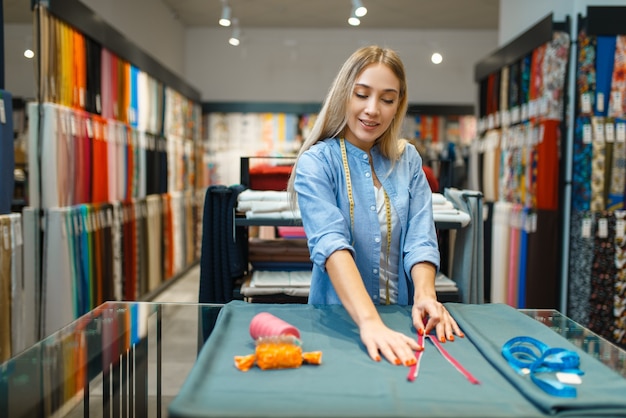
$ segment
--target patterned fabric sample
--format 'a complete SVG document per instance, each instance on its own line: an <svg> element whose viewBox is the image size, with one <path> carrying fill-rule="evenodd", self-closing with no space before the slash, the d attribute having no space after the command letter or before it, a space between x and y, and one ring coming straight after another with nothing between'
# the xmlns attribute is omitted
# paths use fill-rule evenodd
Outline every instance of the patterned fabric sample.
<svg viewBox="0 0 626 418"><path fill-rule="evenodd" d="M609 98L611 91L611 86L613 71L616 42L616 36L597 36L596 61L596 105L594 114L597 116L607 116L608 112Z"/></svg>
<svg viewBox="0 0 626 418"><path fill-rule="evenodd" d="M590 135L591 125L590 117L578 117L575 122L574 143L573 159L572 180L572 206L574 211L587 211L590 209L591 195L591 181L592 145L591 141L585 141L584 136L584 130L586 125L589 131L588 135Z"/></svg>
<svg viewBox="0 0 626 418"><path fill-rule="evenodd" d="M613 312L615 319L615 328L613 334L613 341L623 346L626 346L626 239L624 227L624 223L626 218L626 211L615 211L616 223L615 254L615 263L616 273L614 286L613 307Z"/></svg>
<svg viewBox="0 0 626 418"><path fill-rule="evenodd" d="M568 34L564 32L554 32L553 39L547 46L543 62L543 77L545 108L544 118L547 119L561 120L563 115L563 93L569 53L570 40Z"/></svg>
<svg viewBox="0 0 626 418"><path fill-rule="evenodd" d="M604 133L602 129L603 118L593 117L592 122L594 137L592 145L591 195L591 202L590 206L591 210L598 211L605 209L605 200L604 196L605 180L605 166L606 166ZM595 134L600 130L602 133L599 135Z"/></svg>
<svg viewBox="0 0 626 418"><path fill-rule="evenodd" d="M569 267L568 294L568 316L580 324L586 324L589 322L591 269L594 252L594 229L593 212L573 210L571 214L570 227L570 244ZM583 233L585 229L585 224L587 228L586 235Z"/></svg>
<svg viewBox="0 0 626 418"><path fill-rule="evenodd" d="M602 211L597 214L596 221L596 233L594 237L594 255L591 272L590 312L588 326L591 330L612 341L615 324L613 310L613 297L616 271L615 262L615 217L612 212Z"/></svg>
<svg viewBox="0 0 626 418"><path fill-rule="evenodd" d="M609 102L608 116L622 118L626 116L626 35L621 35L616 37L616 41L613 72L612 71L611 91Z"/></svg>
<svg viewBox="0 0 626 418"><path fill-rule="evenodd" d="M577 83L577 89L579 96L579 115L584 115L591 116L593 112L595 100L596 77L595 66L596 44L596 37L592 35L587 35L584 29L579 32L578 44Z"/></svg>

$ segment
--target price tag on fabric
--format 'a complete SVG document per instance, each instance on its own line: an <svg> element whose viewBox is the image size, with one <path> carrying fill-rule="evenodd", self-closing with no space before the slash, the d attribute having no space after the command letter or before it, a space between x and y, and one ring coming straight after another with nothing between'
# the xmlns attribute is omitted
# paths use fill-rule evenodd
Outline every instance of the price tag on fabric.
<svg viewBox="0 0 626 418"><path fill-rule="evenodd" d="M618 122L615 127L616 135L616 141L621 143L626 142L626 123L622 122Z"/></svg>
<svg viewBox="0 0 626 418"><path fill-rule="evenodd" d="M626 223L624 219L616 219L616 223L615 228L616 238L624 238L625 234L625 227Z"/></svg>
<svg viewBox="0 0 626 418"><path fill-rule="evenodd" d="M608 236L608 221L606 218L602 218L598 220L598 237L603 238L607 238Z"/></svg>
<svg viewBox="0 0 626 418"><path fill-rule="evenodd" d="M582 222L581 230L581 234L582 238L591 238L592 233L591 230L592 226L592 222L590 218L585 218Z"/></svg>
<svg viewBox="0 0 626 418"><path fill-rule="evenodd" d="M613 123L611 122L607 122L604 127L605 135L606 142L611 143L615 142L615 128Z"/></svg>
<svg viewBox="0 0 626 418"><path fill-rule="evenodd" d="M591 93L588 92L581 94L581 112L587 114L593 113L592 112L592 98Z"/></svg>
<svg viewBox="0 0 626 418"><path fill-rule="evenodd" d="M604 111L604 93L602 92L598 92L596 98L596 108L598 112L603 113Z"/></svg>
<svg viewBox="0 0 626 418"><path fill-rule="evenodd" d="M584 124L582 129L583 135L582 139L584 144L591 144L592 142L593 135L592 134L592 129L591 124L587 123L585 124Z"/></svg>
<svg viewBox="0 0 626 418"><path fill-rule="evenodd" d="M623 111L622 100L622 95L621 91L617 90L611 92L611 108L612 114L622 115Z"/></svg>
<svg viewBox="0 0 626 418"><path fill-rule="evenodd" d="M601 142L605 142L604 129L604 124L602 123L596 123L594 126L594 137L595 141Z"/></svg>

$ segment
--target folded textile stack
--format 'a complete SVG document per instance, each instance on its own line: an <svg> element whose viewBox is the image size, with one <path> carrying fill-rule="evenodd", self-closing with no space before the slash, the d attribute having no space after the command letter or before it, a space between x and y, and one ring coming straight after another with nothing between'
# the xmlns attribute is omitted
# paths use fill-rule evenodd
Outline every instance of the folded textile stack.
<svg viewBox="0 0 626 418"><path fill-rule="evenodd" d="M471 219L469 214L456 208L453 203L440 193L433 193L432 197L433 217L436 222L451 222L460 223L464 227L468 225Z"/></svg>
<svg viewBox="0 0 626 418"><path fill-rule="evenodd" d="M287 219L300 219L301 215L298 209L293 210L290 205L288 191L256 190L248 189L239 194L238 198L237 211L246 214L247 219L258 218Z"/></svg>
<svg viewBox="0 0 626 418"><path fill-rule="evenodd" d="M299 209L293 210L290 205L288 192L284 191L258 190L248 189L239 194L238 198L237 211L245 214L247 219L260 218L283 219L300 219L301 217ZM453 203L440 193L433 193L432 198L433 214L435 222L451 222L460 223L463 227L470 223L470 216L465 212L461 211L454 207Z"/></svg>

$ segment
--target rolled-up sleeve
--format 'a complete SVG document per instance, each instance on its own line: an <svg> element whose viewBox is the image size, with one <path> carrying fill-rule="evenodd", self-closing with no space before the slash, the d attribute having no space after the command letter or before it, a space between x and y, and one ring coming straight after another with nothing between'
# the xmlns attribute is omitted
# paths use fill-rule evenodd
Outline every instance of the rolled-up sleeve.
<svg viewBox="0 0 626 418"><path fill-rule="evenodd" d="M409 199L408 222L407 232L403 249L404 253L404 270L410 278L410 271L413 265L422 262L428 262L434 264L438 271L440 264L440 253L438 245L432 207L432 193L428 185L427 178L421 167L421 160L418 155L413 160L419 166L410 170L412 177L408 187Z"/></svg>
<svg viewBox="0 0 626 418"><path fill-rule="evenodd" d="M337 175L329 168L334 166L327 160L334 157L328 154L315 149L311 149L301 155L296 166L296 175L294 185L305 231L307 238L311 261L324 272L327 258L336 250L347 249L354 255L354 249L350 243L350 221L343 213L338 202L336 187L337 181L344 181L333 177Z"/></svg>

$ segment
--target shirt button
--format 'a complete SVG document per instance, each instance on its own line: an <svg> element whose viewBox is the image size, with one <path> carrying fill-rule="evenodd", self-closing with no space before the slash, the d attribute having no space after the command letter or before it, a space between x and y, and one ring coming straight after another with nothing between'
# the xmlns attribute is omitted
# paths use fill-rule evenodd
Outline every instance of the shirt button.
<svg viewBox="0 0 626 418"><path fill-rule="evenodd" d="M375 242L379 243L381 240L381 238L380 237L376 237L375 240Z"/></svg>
<svg viewBox="0 0 626 418"><path fill-rule="evenodd" d="M372 174L368 172L364 174L366 175L365 176L369 178L371 175Z"/></svg>
<svg viewBox="0 0 626 418"><path fill-rule="evenodd" d="M376 274L374 275L378 274L378 269L374 268L373 270L373 274Z"/></svg>
<svg viewBox="0 0 626 418"><path fill-rule="evenodd" d="M362 158L365 159L369 158L368 157L367 154L362 154Z"/></svg>
<svg viewBox="0 0 626 418"><path fill-rule="evenodd" d="M375 211L376 211L376 208L373 204L371 207L370 205L370 210Z"/></svg>

